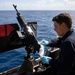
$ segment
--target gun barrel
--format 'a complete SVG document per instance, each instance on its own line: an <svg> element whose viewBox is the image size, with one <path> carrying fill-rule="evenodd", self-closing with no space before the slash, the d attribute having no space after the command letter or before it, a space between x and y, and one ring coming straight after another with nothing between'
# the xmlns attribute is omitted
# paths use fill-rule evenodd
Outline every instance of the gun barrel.
<svg viewBox="0 0 75 75"><path fill-rule="evenodd" d="M13 6L17 13L16 12L17 16L17 19L20 25L22 30L25 32L28 30L27 25L27 23L24 19L22 15L20 15L19 11L17 9L17 5L12 4L14 5Z"/></svg>
<svg viewBox="0 0 75 75"><path fill-rule="evenodd" d="M15 9L18 15L20 14L17 9L17 5L12 4L14 5L13 6Z"/></svg>

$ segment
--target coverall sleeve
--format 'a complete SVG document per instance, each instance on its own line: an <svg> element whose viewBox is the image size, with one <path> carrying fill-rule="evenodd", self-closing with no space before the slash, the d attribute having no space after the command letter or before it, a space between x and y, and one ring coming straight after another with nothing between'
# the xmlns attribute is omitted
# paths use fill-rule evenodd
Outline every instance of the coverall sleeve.
<svg viewBox="0 0 75 75"><path fill-rule="evenodd" d="M54 47L58 47L58 49L61 45L62 41L59 37L58 39L55 39L49 42L46 46Z"/></svg>

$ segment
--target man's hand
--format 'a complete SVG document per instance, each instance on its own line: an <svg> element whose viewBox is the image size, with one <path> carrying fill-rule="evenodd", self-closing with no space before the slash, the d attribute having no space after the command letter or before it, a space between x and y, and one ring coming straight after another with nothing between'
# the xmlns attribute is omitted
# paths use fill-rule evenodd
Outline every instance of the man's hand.
<svg viewBox="0 0 75 75"><path fill-rule="evenodd" d="M44 64L49 64L52 60L52 58L47 56L43 56L41 59L41 62Z"/></svg>
<svg viewBox="0 0 75 75"><path fill-rule="evenodd" d="M43 39L40 41L39 42L43 45L47 45L49 42L47 40Z"/></svg>

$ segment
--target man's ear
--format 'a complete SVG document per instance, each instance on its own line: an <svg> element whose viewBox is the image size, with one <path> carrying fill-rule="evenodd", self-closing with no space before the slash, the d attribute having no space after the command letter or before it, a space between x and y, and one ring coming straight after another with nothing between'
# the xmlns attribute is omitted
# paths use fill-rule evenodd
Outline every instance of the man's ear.
<svg viewBox="0 0 75 75"><path fill-rule="evenodd" d="M64 22L61 24L63 29L64 28L66 27L66 24Z"/></svg>

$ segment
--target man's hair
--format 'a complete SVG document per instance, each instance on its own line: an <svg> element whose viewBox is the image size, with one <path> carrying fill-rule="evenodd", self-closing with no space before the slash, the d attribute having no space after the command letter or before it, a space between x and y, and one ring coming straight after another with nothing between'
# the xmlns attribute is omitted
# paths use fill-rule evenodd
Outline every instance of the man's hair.
<svg viewBox="0 0 75 75"><path fill-rule="evenodd" d="M53 17L52 21L55 21L61 25L63 22L66 24L69 29L71 29L72 25L72 21L71 16L67 13L62 13L58 15L54 17Z"/></svg>

